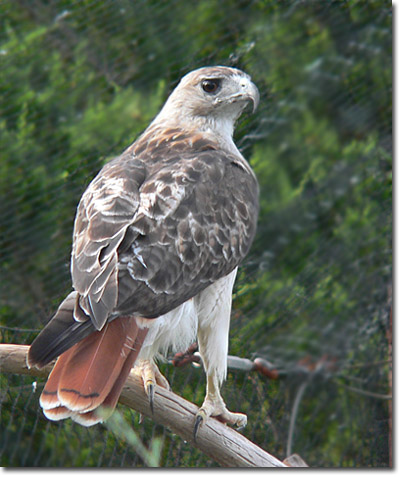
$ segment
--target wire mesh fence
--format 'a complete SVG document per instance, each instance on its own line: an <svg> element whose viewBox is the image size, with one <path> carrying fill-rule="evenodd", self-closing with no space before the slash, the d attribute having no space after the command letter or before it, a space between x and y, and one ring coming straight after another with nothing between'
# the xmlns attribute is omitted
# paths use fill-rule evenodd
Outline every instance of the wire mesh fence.
<svg viewBox="0 0 400 477"><path fill-rule="evenodd" d="M229 409L248 413L248 426L242 431L248 438L280 459L296 451L312 467L385 467L391 465L390 425L391 419L391 157L392 13L389 1L200 1L65 1L19 0L1 2L0 55L0 155L0 310L2 343L29 344L70 289L69 264L73 219L80 195L101 166L131 143L152 119L181 76L196 67L212 64L236 65L250 74L262 93L258 114L240 120L234 139L257 173L261 189L261 209L256 240L235 284L229 353L253 360L258 357L269 361L274 380L262 374L231 369L222 391ZM1 375L1 461L3 466L138 467L145 465L134 449L103 425L87 429L71 422L51 423L44 418L37 401L44 381L16 375ZM158 436L163 441L160 465L167 467L211 467L217 464L167 429L120 406L119 410L147 446ZM175 392L200 406L205 395L205 382L203 370L190 364L176 369L169 361L160 366Z"/></svg>

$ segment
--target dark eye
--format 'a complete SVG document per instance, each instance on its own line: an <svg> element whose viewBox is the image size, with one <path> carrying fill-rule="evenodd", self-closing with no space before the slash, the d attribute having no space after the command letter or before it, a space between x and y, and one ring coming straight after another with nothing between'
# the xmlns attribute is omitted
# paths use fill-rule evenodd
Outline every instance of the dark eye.
<svg viewBox="0 0 400 477"><path fill-rule="evenodd" d="M220 80L218 79L205 79L207 80L203 80L202 85L203 90L207 93L215 93L219 88L220 84Z"/></svg>

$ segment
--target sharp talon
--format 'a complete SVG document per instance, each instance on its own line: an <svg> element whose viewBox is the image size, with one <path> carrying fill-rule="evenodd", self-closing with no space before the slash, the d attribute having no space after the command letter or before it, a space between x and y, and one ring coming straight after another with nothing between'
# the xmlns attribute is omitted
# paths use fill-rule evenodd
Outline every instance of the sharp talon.
<svg viewBox="0 0 400 477"><path fill-rule="evenodd" d="M154 386L153 384L149 384L147 387L147 394L149 399L149 403L152 414L154 414Z"/></svg>
<svg viewBox="0 0 400 477"><path fill-rule="evenodd" d="M143 423L144 419L144 416L141 414L139 414L139 425Z"/></svg>
<svg viewBox="0 0 400 477"><path fill-rule="evenodd" d="M194 441L196 441L197 434L200 427L203 421L203 417L201 415L197 415L196 418L194 426L193 437L194 437Z"/></svg>
<svg viewBox="0 0 400 477"><path fill-rule="evenodd" d="M157 367L153 361L149 360L142 360L134 369L135 374L137 374L142 380L145 392L148 398L149 404L150 409L152 414L154 414L154 409L155 391L156 385L167 389L171 389L166 378L162 375Z"/></svg>

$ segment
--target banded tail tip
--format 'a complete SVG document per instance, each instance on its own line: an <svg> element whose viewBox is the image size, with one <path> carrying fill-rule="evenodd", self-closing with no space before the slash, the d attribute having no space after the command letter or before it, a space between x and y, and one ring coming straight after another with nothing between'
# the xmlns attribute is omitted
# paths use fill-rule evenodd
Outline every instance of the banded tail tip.
<svg viewBox="0 0 400 477"><path fill-rule="evenodd" d="M60 406L55 408L49 409L42 409L45 417L52 421L58 421L70 418L75 422L83 426L88 427L101 423L110 417L114 409L110 408L101 407L92 411L79 413L70 410L63 406Z"/></svg>
<svg viewBox="0 0 400 477"><path fill-rule="evenodd" d="M46 417L50 420L55 421L66 419L72 416L73 413L69 410L63 406L59 406L54 408L46 409L43 408L43 412Z"/></svg>

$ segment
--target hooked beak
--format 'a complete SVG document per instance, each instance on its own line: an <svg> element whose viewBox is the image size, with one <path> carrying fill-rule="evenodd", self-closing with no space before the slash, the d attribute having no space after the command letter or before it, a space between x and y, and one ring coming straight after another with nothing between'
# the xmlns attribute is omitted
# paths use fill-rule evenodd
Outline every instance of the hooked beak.
<svg viewBox="0 0 400 477"><path fill-rule="evenodd" d="M252 103L252 112L253 114L256 110L259 104L260 99L260 95L257 87L253 82L249 81L244 88L244 98L248 99L248 101Z"/></svg>
<svg viewBox="0 0 400 477"><path fill-rule="evenodd" d="M233 103L241 101L252 104L252 113L255 112L259 104L260 96L258 89L254 83L249 79L243 79L240 84L242 90L228 98L230 102Z"/></svg>

